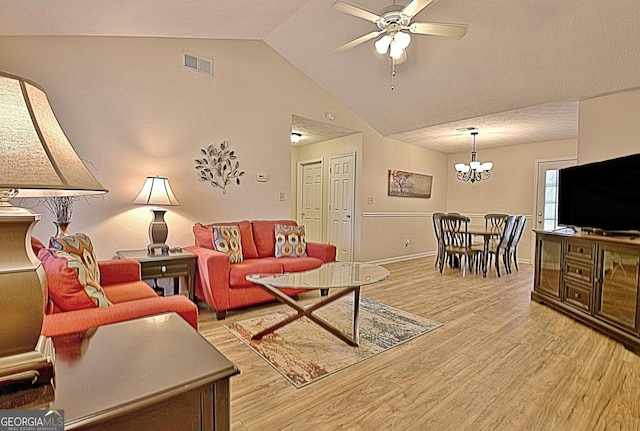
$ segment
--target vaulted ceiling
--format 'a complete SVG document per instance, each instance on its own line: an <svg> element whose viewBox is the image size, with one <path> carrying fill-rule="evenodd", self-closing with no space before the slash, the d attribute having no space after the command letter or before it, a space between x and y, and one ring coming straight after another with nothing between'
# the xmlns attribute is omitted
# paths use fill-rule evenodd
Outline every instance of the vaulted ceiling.
<svg viewBox="0 0 640 431"><path fill-rule="evenodd" d="M333 48L377 29L375 24L337 11L331 7L333 0L90 0L0 0L0 35L118 35L263 40L295 66L353 110L382 135L446 152L462 151L469 148L470 136L456 129L474 126L479 127L478 145L486 147L571 138L578 136L578 100L640 86L640 0L438 0L419 13L413 20L469 24L469 32L460 40L413 34L406 62L397 66L395 89L391 91L391 65L388 58L376 53L373 40L337 55ZM376 14L394 0L359 0L354 3Z"/></svg>

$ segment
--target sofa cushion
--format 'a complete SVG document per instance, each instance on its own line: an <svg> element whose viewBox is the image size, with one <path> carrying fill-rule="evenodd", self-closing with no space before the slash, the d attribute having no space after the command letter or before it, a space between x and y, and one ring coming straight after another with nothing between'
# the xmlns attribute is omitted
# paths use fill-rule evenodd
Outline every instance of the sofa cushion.
<svg viewBox="0 0 640 431"><path fill-rule="evenodd" d="M243 262L231 265L229 277L229 287L232 288L255 286L255 284L246 280L246 276L251 274L266 273L274 274L283 272L281 264L273 257L270 259L245 259Z"/></svg>
<svg viewBox="0 0 640 431"><path fill-rule="evenodd" d="M84 263L77 255L60 250L48 249L43 249L38 253L38 257L42 263L46 276L49 296L58 310L65 311L101 307L107 307L111 304L102 287L94 277L95 272L87 268Z"/></svg>
<svg viewBox="0 0 640 431"><path fill-rule="evenodd" d="M104 286L104 290L113 304L116 304L143 299L158 297L158 294L147 284L143 281L132 281L106 286Z"/></svg>
<svg viewBox="0 0 640 431"><path fill-rule="evenodd" d="M251 222L245 220L238 222L220 222L207 225L196 223L193 228L196 246L216 250L216 249L213 243L213 236L212 234L213 226L236 226L240 229L241 244L244 258L257 258L258 254L254 240Z"/></svg>
<svg viewBox="0 0 640 431"><path fill-rule="evenodd" d="M283 258L277 258L278 262L282 264L283 270L285 272L299 272L314 269L322 266L323 262L322 260L317 258L311 257L285 257Z"/></svg>
<svg viewBox="0 0 640 431"><path fill-rule="evenodd" d="M243 258L240 232L238 226L213 226L212 229L213 241L216 251L226 254L229 258L230 264L242 262Z"/></svg>
<svg viewBox="0 0 640 431"><path fill-rule="evenodd" d="M275 257L275 237L274 233L276 224L287 226L297 226L297 222L290 220L254 220L252 223L253 235L257 250L257 254L259 258L270 257Z"/></svg>
<svg viewBox="0 0 640 431"><path fill-rule="evenodd" d="M276 258L291 257L307 257L306 247L305 230L304 226L296 226L275 224L274 230L275 236L275 249L274 253Z"/></svg>

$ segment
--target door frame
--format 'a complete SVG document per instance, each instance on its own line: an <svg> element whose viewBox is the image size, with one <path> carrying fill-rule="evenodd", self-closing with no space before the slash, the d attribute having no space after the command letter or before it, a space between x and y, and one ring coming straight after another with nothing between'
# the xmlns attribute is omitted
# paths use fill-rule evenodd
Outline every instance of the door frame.
<svg viewBox="0 0 640 431"><path fill-rule="evenodd" d="M566 162L568 167L570 162L574 162L574 165L577 164L577 156L568 156L564 157L545 159L540 159L535 161L535 175L533 187L534 187L533 200L532 209L533 207L533 214L532 225L534 230L538 229L537 223L538 217L538 198L540 178L539 179L540 170L543 164L552 163L559 163ZM531 244L531 257L535 256L535 236L533 234Z"/></svg>
<svg viewBox="0 0 640 431"><path fill-rule="evenodd" d="M303 210L303 199L304 177L303 178L304 167L308 165L320 164L322 173L321 213L322 220L321 221L322 231L321 235L324 241L327 237L326 224L327 226L327 210L325 202L327 185L325 175L325 168L324 157L309 159L297 161L296 172L296 219L298 223L301 223L302 218L301 214Z"/></svg>
<svg viewBox="0 0 640 431"><path fill-rule="evenodd" d="M331 168L332 165L331 160L348 156L352 156L353 160L353 176L350 207L351 217L351 234L349 240L350 256L350 260L353 260L355 251L354 248L355 243L356 221L355 213L357 173L357 151L350 152L339 154L330 155L328 164L330 169L327 180L328 184L326 209L327 213L326 222L326 239L329 240L331 218L329 215L328 203L332 201L332 195L331 195L333 188L331 185L331 179L332 175Z"/></svg>

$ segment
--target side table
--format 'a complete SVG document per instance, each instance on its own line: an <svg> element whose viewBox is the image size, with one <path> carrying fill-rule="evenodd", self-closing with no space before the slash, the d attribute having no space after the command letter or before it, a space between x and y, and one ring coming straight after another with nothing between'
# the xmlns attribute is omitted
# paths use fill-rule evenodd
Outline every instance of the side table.
<svg viewBox="0 0 640 431"><path fill-rule="evenodd" d="M186 278L188 289L188 296L193 302L195 299L195 276L197 257L195 254L185 251L171 251L166 254L148 254L146 250L125 250L123 251L116 251L116 255L120 258L137 260L141 266L141 278L144 280L153 279L155 288L157 285L154 280L161 278L173 278L174 295L179 293L179 278L182 276Z"/></svg>
<svg viewBox="0 0 640 431"><path fill-rule="evenodd" d="M65 430L89 430L96 431L119 430L206 430L221 431L230 429L230 378L240 373L237 367L180 317L174 313L170 313L107 325L82 333L52 337L56 352L55 383L26 388L16 392L0 393L0 409L45 409L64 410Z"/></svg>

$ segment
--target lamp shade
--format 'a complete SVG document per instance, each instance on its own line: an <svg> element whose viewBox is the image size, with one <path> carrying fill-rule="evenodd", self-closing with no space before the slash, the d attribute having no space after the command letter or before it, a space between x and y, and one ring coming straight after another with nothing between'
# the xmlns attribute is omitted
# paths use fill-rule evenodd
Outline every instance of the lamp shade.
<svg viewBox="0 0 640 431"><path fill-rule="evenodd" d="M99 194L107 191L89 171L78 156L58 123L44 91L39 85L20 77L0 72L0 146L2 150L2 157L0 161L0 189L13 190L21 197Z"/></svg>
<svg viewBox="0 0 640 431"><path fill-rule="evenodd" d="M180 205L171 188L168 178L156 176L154 177L147 177L141 190L133 202L136 204L153 205L164 206L176 206Z"/></svg>
<svg viewBox="0 0 640 431"><path fill-rule="evenodd" d="M46 289L46 279L42 265L35 255L31 245L31 232L40 215L26 209L12 206L9 200L13 197L71 196L103 193L107 191L91 174L78 156L65 135L55 116L43 89L35 83L14 75L0 72L0 234L2 244L0 255L0 384L27 381L42 383L50 381L53 376L54 347L50 339L40 335L45 311L44 300Z"/></svg>

